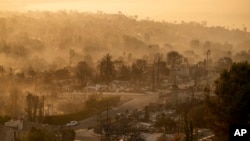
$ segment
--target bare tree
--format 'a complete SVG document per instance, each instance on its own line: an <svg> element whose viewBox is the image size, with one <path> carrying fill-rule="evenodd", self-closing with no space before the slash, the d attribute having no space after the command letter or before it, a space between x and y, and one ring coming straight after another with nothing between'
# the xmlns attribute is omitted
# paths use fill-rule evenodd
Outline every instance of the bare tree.
<svg viewBox="0 0 250 141"><path fill-rule="evenodd" d="M88 62L82 61L78 63L76 67L76 75L77 79L79 79L81 84L83 84L87 82L88 77L91 77L92 75L93 70L92 69L87 63Z"/></svg>

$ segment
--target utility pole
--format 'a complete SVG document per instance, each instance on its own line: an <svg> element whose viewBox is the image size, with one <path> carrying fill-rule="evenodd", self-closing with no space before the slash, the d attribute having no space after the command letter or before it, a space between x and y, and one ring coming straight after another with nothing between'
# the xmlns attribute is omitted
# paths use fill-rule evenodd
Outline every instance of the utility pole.
<svg viewBox="0 0 250 141"><path fill-rule="evenodd" d="M105 132L106 137L106 141L110 141L110 131L109 127L110 129L109 115L109 111L108 102L107 104L107 119L106 123L107 121L106 126L106 134Z"/></svg>
<svg viewBox="0 0 250 141"><path fill-rule="evenodd" d="M178 100L177 95L177 86L176 75L176 71L174 67L173 66L172 64L172 74L173 84L172 85L173 95L172 99L173 97L173 103L172 103L174 107L178 108L177 107Z"/></svg>
<svg viewBox="0 0 250 141"><path fill-rule="evenodd" d="M208 57L210 54L210 50L208 50L207 53L207 61L206 65L207 75L207 87L208 85L208 81L209 75L208 62L209 64Z"/></svg>
<svg viewBox="0 0 250 141"><path fill-rule="evenodd" d="M103 66L101 62L100 70L101 82L101 86L100 95L104 94L103 93L103 85L104 81L103 70Z"/></svg>
<svg viewBox="0 0 250 141"><path fill-rule="evenodd" d="M156 75L157 79L156 77L157 82L157 86L159 89L160 85L160 56L158 56L157 61L157 77Z"/></svg>
<svg viewBox="0 0 250 141"><path fill-rule="evenodd" d="M178 101L177 90L177 86L176 73L176 69L174 69L174 87L175 101L175 107L177 108Z"/></svg>
<svg viewBox="0 0 250 141"><path fill-rule="evenodd" d="M100 133L101 141L103 141L103 138L102 133L103 135L102 128L101 119L102 121L101 116L102 115L97 115L96 121L97 123L97 131L99 127L100 129Z"/></svg>
<svg viewBox="0 0 250 141"><path fill-rule="evenodd" d="M208 71L208 65L209 61L208 60L208 56L210 55L211 51L209 50L207 50L207 58L206 67Z"/></svg>
<svg viewBox="0 0 250 141"><path fill-rule="evenodd" d="M198 70L197 72L198 68L198 63L195 67L194 80L194 84L192 88L191 87L192 95L192 99L191 100L193 104L194 101L194 94L195 90L197 87L197 74Z"/></svg>
<svg viewBox="0 0 250 141"><path fill-rule="evenodd" d="M207 76L206 80L207 78L206 82L207 80L206 84L207 82L204 92L205 90L205 94L208 98L209 96L209 94L210 90L208 81L209 79L209 72L208 65L209 61L208 60L208 56L210 55L211 51L209 50L207 50L207 59L206 68L207 72Z"/></svg>
<svg viewBox="0 0 250 141"><path fill-rule="evenodd" d="M155 89L155 61L152 66L152 91L156 90Z"/></svg>

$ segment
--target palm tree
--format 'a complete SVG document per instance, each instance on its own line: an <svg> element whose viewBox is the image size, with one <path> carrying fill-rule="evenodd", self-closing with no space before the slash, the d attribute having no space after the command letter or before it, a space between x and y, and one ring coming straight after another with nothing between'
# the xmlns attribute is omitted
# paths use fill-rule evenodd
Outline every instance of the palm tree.
<svg viewBox="0 0 250 141"><path fill-rule="evenodd" d="M167 54L167 60L168 64L172 65L171 66L171 70L172 74L175 74L174 69L176 64L180 64L181 62L182 55L180 54L176 51L172 51L168 53ZM174 76L174 83L176 83L176 78L175 77L177 76Z"/></svg>
<svg viewBox="0 0 250 141"><path fill-rule="evenodd" d="M160 65L162 58L162 54L158 53L156 54L155 54L156 68L156 79L157 87L161 86L160 85Z"/></svg>
<svg viewBox="0 0 250 141"><path fill-rule="evenodd" d="M167 61L170 65L171 63L171 69L173 81L174 95L175 106L177 106L178 101L176 87L177 89L176 75L175 66L176 64L180 64L181 62L182 55L181 55L176 51L172 51L168 53L167 56Z"/></svg>
<svg viewBox="0 0 250 141"><path fill-rule="evenodd" d="M139 60L136 60L136 62L132 64L132 69L133 77L136 83L137 79L138 80L141 86L141 84L144 71L145 72L147 64L146 60L141 59L137 59Z"/></svg>
<svg viewBox="0 0 250 141"><path fill-rule="evenodd" d="M99 65L101 80L102 78L102 82L109 83L111 82L115 74L115 70L114 63L112 60L112 56L110 54L106 54L102 59Z"/></svg>

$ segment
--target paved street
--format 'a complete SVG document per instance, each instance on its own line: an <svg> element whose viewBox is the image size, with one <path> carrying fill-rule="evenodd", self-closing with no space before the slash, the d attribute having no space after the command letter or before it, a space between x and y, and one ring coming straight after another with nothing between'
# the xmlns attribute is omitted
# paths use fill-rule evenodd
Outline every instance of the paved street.
<svg viewBox="0 0 250 141"><path fill-rule="evenodd" d="M121 113L126 111L127 110L141 109L142 108L152 102L156 102L156 101L158 98L158 94L143 94L141 95L133 95L133 100L130 101L120 106L114 108L109 111L109 115L112 116L113 116L117 113ZM96 116L94 116L87 119L81 121L78 123L80 124L73 128L76 130L76 140L79 141L94 141L99 137L94 136L93 132L85 130L89 127L94 127L96 124ZM101 116L106 117L106 111L102 113Z"/></svg>

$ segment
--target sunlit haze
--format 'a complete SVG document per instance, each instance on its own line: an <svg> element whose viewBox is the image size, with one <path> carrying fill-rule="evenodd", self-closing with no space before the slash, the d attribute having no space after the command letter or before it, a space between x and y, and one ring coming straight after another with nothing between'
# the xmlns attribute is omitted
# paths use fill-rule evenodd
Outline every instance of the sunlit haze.
<svg viewBox="0 0 250 141"><path fill-rule="evenodd" d="M40 10L38 11L46 10L50 11L65 10L77 10L83 12L91 12L102 11L106 13L116 13L119 11L127 15L138 15L140 19L148 18L159 21L166 20L164 21L172 22L176 21L177 23L183 21L187 22L192 21L200 22L206 20L209 26L224 26L230 28L237 28L241 29L245 26L250 27L250 8L249 10L250 1L248 0L185 0L142 0L77 0L35 0L37 1L29 0L13 0L9 1L5 0L0 0L0 9L3 10L17 11Z"/></svg>
<svg viewBox="0 0 250 141"><path fill-rule="evenodd" d="M250 31L250 0L0 0L0 141L5 141L9 139L21 141L52 141L57 140L74 141L146 141L203 140L226 141L231 140L250 141L244 138L246 129L250 129Z"/></svg>

